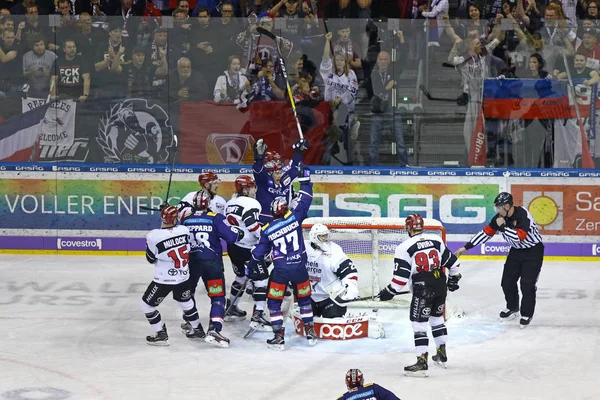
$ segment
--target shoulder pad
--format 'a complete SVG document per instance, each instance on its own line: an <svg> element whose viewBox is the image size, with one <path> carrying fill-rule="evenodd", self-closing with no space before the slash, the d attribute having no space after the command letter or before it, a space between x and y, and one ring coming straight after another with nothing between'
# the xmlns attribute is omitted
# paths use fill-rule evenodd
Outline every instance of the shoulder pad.
<svg viewBox="0 0 600 400"><path fill-rule="evenodd" d="M261 229L264 231L268 228L270 223L266 223Z"/></svg>
<svg viewBox="0 0 600 400"><path fill-rule="evenodd" d="M374 384L372 383L367 383L362 386L365 387L371 386Z"/></svg>
<svg viewBox="0 0 600 400"><path fill-rule="evenodd" d="M209 211L208 213L207 211L207 215L211 216L215 216L218 214L211 211Z"/></svg>
<svg viewBox="0 0 600 400"><path fill-rule="evenodd" d="M284 218L285 218L289 217L292 213L291 209L290 211L289 209L284 216Z"/></svg>

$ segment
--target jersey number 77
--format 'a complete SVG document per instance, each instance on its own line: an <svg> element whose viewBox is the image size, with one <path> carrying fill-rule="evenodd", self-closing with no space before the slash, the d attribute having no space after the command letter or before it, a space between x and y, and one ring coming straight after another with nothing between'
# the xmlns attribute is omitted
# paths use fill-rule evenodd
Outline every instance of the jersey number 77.
<svg viewBox="0 0 600 400"><path fill-rule="evenodd" d="M284 236L274 240L273 245L277 247L280 253L287 254L287 243L291 243L294 251L299 251L299 244L298 235L297 231L292 231Z"/></svg>

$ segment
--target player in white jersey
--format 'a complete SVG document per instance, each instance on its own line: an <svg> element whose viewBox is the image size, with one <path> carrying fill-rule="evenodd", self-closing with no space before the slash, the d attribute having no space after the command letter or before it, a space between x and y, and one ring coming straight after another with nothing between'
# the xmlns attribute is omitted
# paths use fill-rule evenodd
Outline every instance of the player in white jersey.
<svg viewBox="0 0 600 400"><path fill-rule="evenodd" d="M329 240L329 229L324 225L319 223L312 226L309 235L310 243L306 245L307 253L307 268L311 282L312 290L311 298L314 316L326 318L342 317L346 312L346 307L342 306L343 302L359 297L358 280L358 270L339 245Z"/></svg>
<svg viewBox="0 0 600 400"><path fill-rule="evenodd" d="M259 215L261 211L261 206L255 198L257 190L255 180L247 175L241 175L236 178L235 185L236 193L226 204L226 218L229 225L238 227L244 232L243 239L234 244L228 244L228 253L236 276L230 290L230 298L227 304L227 312L225 316L225 321L245 319L246 312L236 307L239 300L238 292L244 290L245 276L245 264L252 258L251 251L254 246L258 244L260 238L261 226L259 222ZM255 303L250 325L254 330L268 331L272 330L270 323L264 314L267 294L268 274L258 277L250 281L253 287L252 297Z"/></svg>
<svg viewBox="0 0 600 400"><path fill-rule="evenodd" d="M417 362L404 368L406 376L427 376L428 364L428 321L438 352L432 357L435 362L445 365L447 358L446 348L447 334L444 317L447 290L454 291L459 288L458 283L461 277L458 260L448 249L441 238L436 235L423 232L424 223L422 217L416 213L406 217L405 227L410 238L401 243L396 249L394 259L394 270L392 282L377 295L381 301L391 300L410 280L412 284L411 290L413 294L409 312L414 334L414 338L417 355ZM447 282L445 273L443 268L447 268L450 275Z"/></svg>
<svg viewBox="0 0 600 400"><path fill-rule="evenodd" d="M148 344L165 346L169 345L166 325L162 322L160 312L155 308L162 303L164 298L172 292L174 299L182 309L187 320L194 328L185 335L191 339L202 339L205 335L200 323L197 310L191 298L191 292L189 282L189 270L190 232L186 226L177 226L178 212L174 206L167 206L161 212L161 228L152 230L147 236L146 260L150 263L155 264L155 273L153 282L149 285L142 297L140 306L151 326L155 330L155 335L145 337Z"/></svg>
<svg viewBox="0 0 600 400"><path fill-rule="evenodd" d="M218 175L211 171L203 172L198 176L198 181L202 190L208 193L211 198L209 205L209 211L224 215L225 215L225 209L226 203L225 199L217 194L221 181L218 177ZM177 207L180 221L186 213L193 212L191 209L192 208L193 200L197 192L193 191L183 197Z"/></svg>

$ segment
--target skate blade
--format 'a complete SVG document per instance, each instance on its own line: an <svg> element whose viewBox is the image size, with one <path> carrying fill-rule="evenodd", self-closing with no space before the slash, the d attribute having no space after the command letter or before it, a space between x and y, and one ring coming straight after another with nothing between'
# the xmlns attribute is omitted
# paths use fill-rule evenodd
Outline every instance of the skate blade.
<svg viewBox="0 0 600 400"><path fill-rule="evenodd" d="M151 346L164 347L169 346L170 344L167 339L167 341L153 342L149 342L147 341L146 343Z"/></svg>
<svg viewBox="0 0 600 400"><path fill-rule="evenodd" d="M436 365L437 365L445 369L447 369L447 367L446 362L438 361L434 361Z"/></svg>
<svg viewBox="0 0 600 400"><path fill-rule="evenodd" d="M312 339L307 339L308 343L310 346L314 346L318 343L318 339L310 338Z"/></svg>
<svg viewBox="0 0 600 400"><path fill-rule="evenodd" d="M250 328L254 330L255 331L267 332L271 332L272 331L272 327L269 325L265 325L261 323L255 322L250 322Z"/></svg>
<svg viewBox="0 0 600 400"><path fill-rule="evenodd" d="M200 336L202 337L194 336L187 336L186 334L186 336L189 340L196 341L202 341L206 339L206 336Z"/></svg>
<svg viewBox="0 0 600 400"><path fill-rule="evenodd" d="M500 321L504 322L509 321L510 321L514 320L520 317L520 315L519 313L515 313L505 318L501 318L500 316Z"/></svg>
<svg viewBox="0 0 600 400"><path fill-rule="evenodd" d="M520 329L524 329L528 327L530 325L520 325Z"/></svg>
<svg viewBox="0 0 600 400"><path fill-rule="evenodd" d="M422 371L404 371L404 375L408 377L414 377L425 378L429 377L428 371L424 370L426 371L420 370Z"/></svg>
<svg viewBox="0 0 600 400"><path fill-rule="evenodd" d="M252 328L250 328L243 337L243 339L246 339L252 336L257 330Z"/></svg>
<svg viewBox="0 0 600 400"><path fill-rule="evenodd" d="M204 339L205 342L218 347L223 348L228 348L230 347L230 343L225 341L220 341L210 336L206 336Z"/></svg>
<svg viewBox="0 0 600 400"><path fill-rule="evenodd" d="M283 351L284 349L284 345L282 344L271 344L267 343L267 347L270 349L278 351Z"/></svg>
<svg viewBox="0 0 600 400"><path fill-rule="evenodd" d="M224 321L228 322L232 322L243 321L246 319L246 316L241 317L235 316L225 316L224 319Z"/></svg>

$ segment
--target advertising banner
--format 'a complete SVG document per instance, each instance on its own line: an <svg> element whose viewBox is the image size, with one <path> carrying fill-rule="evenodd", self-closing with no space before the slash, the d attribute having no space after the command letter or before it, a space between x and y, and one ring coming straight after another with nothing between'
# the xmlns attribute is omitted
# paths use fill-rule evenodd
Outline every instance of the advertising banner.
<svg viewBox="0 0 600 400"><path fill-rule="evenodd" d="M511 189L515 202L528 208L540 228L542 235L547 235L600 236L600 185L553 185L531 184L512 184Z"/></svg>

